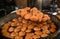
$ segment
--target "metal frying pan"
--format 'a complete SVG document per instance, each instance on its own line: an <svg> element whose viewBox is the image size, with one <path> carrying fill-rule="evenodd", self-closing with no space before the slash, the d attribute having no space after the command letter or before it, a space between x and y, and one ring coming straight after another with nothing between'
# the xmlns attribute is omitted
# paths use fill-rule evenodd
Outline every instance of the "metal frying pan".
<svg viewBox="0 0 60 39"><path fill-rule="evenodd" d="M39 38L42 39L55 39L56 36L58 36L56 35L60 33L60 22L57 17L49 14L50 17L52 21L56 24L57 28L57 31L54 33L45 38ZM4 18L0 18L0 30L2 26L3 25L8 22L14 18L20 17L15 13L17 12L13 12L9 14L8 15L3 17ZM4 37L0 32L0 39L10 39L8 38ZM1 29L0 31L1 33Z"/></svg>

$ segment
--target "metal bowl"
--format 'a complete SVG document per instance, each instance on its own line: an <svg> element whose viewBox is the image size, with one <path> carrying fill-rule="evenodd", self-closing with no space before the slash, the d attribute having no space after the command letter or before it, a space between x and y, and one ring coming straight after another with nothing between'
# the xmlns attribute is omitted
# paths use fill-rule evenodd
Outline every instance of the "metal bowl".
<svg viewBox="0 0 60 39"><path fill-rule="evenodd" d="M3 17L4 18L0 18L0 39L10 39L8 38L3 36L1 32L2 25L3 25L13 19L19 17L16 13L17 12L13 12L9 14L8 15ZM55 39L56 36L58 36L56 35L60 33L60 22L57 17L52 15L48 14L53 22L54 22L57 28L57 31L52 34L51 33L48 37L44 38L39 38L42 39Z"/></svg>

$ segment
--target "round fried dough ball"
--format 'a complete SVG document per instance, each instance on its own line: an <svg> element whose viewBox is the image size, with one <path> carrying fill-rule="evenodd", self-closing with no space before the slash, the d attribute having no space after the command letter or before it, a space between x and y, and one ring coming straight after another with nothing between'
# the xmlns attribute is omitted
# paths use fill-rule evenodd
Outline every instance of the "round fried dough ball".
<svg viewBox="0 0 60 39"><path fill-rule="evenodd" d="M13 22L17 21L17 18L15 18L11 21L15 21Z"/></svg>
<svg viewBox="0 0 60 39"><path fill-rule="evenodd" d="M20 12L21 17L23 17L28 13L27 10L23 9L21 9L21 14Z"/></svg>
<svg viewBox="0 0 60 39"><path fill-rule="evenodd" d="M12 32L10 36L13 37L18 36L18 33Z"/></svg>
<svg viewBox="0 0 60 39"><path fill-rule="evenodd" d="M47 14L44 14L44 16L42 20L42 21L46 21L51 19L50 18Z"/></svg>
<svg viewBox="0 0 60 39"><path fill-rule="evenodd" d="M22 31L26 31L26 27L22 27L21 30Z"/></svg>
<svg viewBox="0 0 60 39"><path fill-rule="evenodd" d="M46 14L43 15L48 19L46 20L50 20L50 17Z"/></svg>
<svg viewBox="0 0 60 39"><path fill-rule="evenodd" d="M19 26L23 26L23 22L22 24L21 22Z"/></svg>
<svg viewBox="0 0 60 39"><path fill-rule="evenodd" d="M28 29L33 29L35 27L32 25L28 25Z"/></svg>
<svg viewBox="0 0 60 39"><path fill-rule="evenodd" d="M28 35L32 37L34 34L35 33L26 33L26 35Z"/></svg>
<svg viewBox="0 0 60 39"><path fill-rule="evenodd" d="M15 27L14 32L18 32L22 29L19 28L16 28Z"/></svg>
<svg viewBox="0 0 60 39"><path fill-rule="evenodd" d="M29 13L25 15L24 18L26 19L30 19L31 15L32 17L31 13Z"/></svg>
<svg viewBox="0 0 60 39"><path fill-rule="evenodd" d="M26 33L25 39L34 39L31 37L35 34L33 33Z"/></svg>
<svg viewBox="0 0 60 39"><path fill-rule="evenodd" d="M47 37L48 35L49 34L44 33L40 36L43 37Z"/></svg>
<svg viewBox="0 0 60 39"><path fill-rule="evenodd" d="M31 32L31 29L27 29L26 31L27 33Z"/></svg>
<svg viewBox="0 0 60 39"><path fill-rule="evenodd" d="M54 32L57 30L52 28L49 30L49 31L53 33Z"/></svg>
<svg viewBox="0 0 60 39"><path fill-rule="evenodd" d="M35 34L38 35L42 35L42 32L40 31L35 31Z"/></svg>
<svg viewBox="0 0 60 39"><path fill-rule="evenodd" d="M17 26L21 25L20 24L19 21L16 25Z"/></svg>
<svg viewBox="0 0 60 39"><path fill-rule="evenodd" d="M18 17L18 21L21 22L22 22L23 17L22 19L22 17Z"/></svg>
<svg viewBox="0 0 60 39"><path fill-rule="evenodd" d="M19 31L19 36L24 36L25 34L25 32L21 31L20 33Z"/></svg>
<svg viewBox="0 0 60 39"><path fill-rule="evenodd" d="M44 30L48 30L48 26L42 26L41 29Z"/></svg>
<svg viewBox="0 0 60 39"><path fill-rule="evenodd" d="M43 30L42 33L45 33L50 34L50 31L48 30Z"/></svg>
<svg viewBox="0 0 60 39"><path fill-rule="evenodd" d="M21 29L23 27L20 25L15 28Z"/></svg>
<svg viewBox="0 0 60 39"><path fill-rule="evenodd" d="M27 28L28 26L28 24L26 23L22 25L24 26L23 27Z"/></svg>
<svg viewBox="0 0 60 39"><path fill-rule="evenodd" d="M35 7L31 9L30 12L37 13L38 11L39 10Z"/></svg>
<svg viewBox="0 0 60 39"><path fill-rule="evenodd" d="M11 26L8 30L9 32L13 32L14 30L13 26L12 28Z"/></svg>
<svg viewBox="0 0 60 39"><path fill-rule="evenodd" d="M50 20L48 20L47 23L50 24L53 22Z"/></svg>
<svg viewBox="0 0 60 39"><path fill-rule="evenodd" d="M47 18L45 17L41 19L43 20L41 21L47 21Z"/></svg>
<svg viewBox="0 0 60 39"><path fill-rule="evenodd" d="M55 28L57 27L53 24L55 23L51 23L51 28Z"/></svg>
<svg viewBox="0 0 60 39"><path fill-rule="evenodd" d="M5 24L4 25L2 28L3 30L7 30L9 27L11 22L9 22Z"/></svg>
<svg viewBox="0 0 60 39"><path fill-rule="evenodd" d="M32 37L28 36L26 36L25 39L34 39Z"/></svg>
<svg viewBox="0 0 60 39"><path fill-rule="evenodd" d="M23 19L22 22L22 23L26 24L24 23L27 23L27 20Z"/></svg>
<svg viewBox="0 0 60 39"><path fill-rule="evenodd" d="M30 20L34 21L38 21L38 17L34 15L33 14L30 18Z"/></svg>
<svg viewBox="0 0 60 39"><path fill-rule="evenodd" d="M23 37L19 36L15 36L15 39L23 39Z"/></svg>
<svg viewBox="0 0 60 39"><path fill-rule="evenodd" d="M40 38L40 36L38 35L33 35L33 38L36 39Z"/></svg>
<svg viewBox="0 0 60 39"><path fill-rule="evenodd" d="M17 25L13 22L11 22L11 26L15 26Z"/></svg>
<svg viewBox="0 0 60 39"><path fill-rule="evenodd" d="M38 27L34 27L34 30L37 31L42 30Z"/></svg>
<svg viewBox="0 0 60 39"><path fill-rule="evenodd" d="M10 38L13 38L11 37L9 32L6 31L8 30L3 30L1 31L3 36Z"/></svg>
<svg viewBox="0 0 60 39"><path fill-rule="evenodd" d="M38 18L40 23L42 21L42 17L41 17Z"/></svg>
<svg viewBox="0 0 60 39"><path fill-rule="evenodd" d="M38 15L39 19L38 17L39 21L40 22L41 22L43 17L43 14L40 10Z"/></svg>

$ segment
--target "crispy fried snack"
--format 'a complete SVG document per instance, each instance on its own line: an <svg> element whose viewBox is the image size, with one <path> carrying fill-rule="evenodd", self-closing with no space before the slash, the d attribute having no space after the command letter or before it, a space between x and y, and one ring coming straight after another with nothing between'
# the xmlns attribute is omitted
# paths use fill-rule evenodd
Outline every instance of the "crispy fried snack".
<svg viewBox="0 0 60 39"><path fill-rule="evenodd" d="M44 13L40 11L36 8L35 7L31 9L28 7L24 8L20 10L16 10L18 11L16 13L25 19L27 19L33 21L40 21L38 22L50 20L50 17L46 14L42 14ZM19 12L20 12L20 13L19 14Z"/></svg>
<svg viewBox="0 0 60 39"><path fill-rule="evenodd" d="M36 8L35 7L31 9L28 7L24 8L20 10L17 10L16 14L20 16L20 17L12 19L12 20L3 25L2 29L1 33L2 31L3 36L14 39L24 39L22 38L29 39L39 39L41 37L46 37L50 35L48 34L54 33L56 30L56 25L51 21L49 16L48 15L43 13Z"/></svg>

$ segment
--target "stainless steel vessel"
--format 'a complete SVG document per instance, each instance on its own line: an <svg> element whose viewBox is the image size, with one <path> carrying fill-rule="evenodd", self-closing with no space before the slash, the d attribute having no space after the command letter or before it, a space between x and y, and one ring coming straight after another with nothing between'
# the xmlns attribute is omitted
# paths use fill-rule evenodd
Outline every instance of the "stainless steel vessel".
<svg viewBox="0 0 60 39"><path fill-rule="evenodd" d="M4 24L8 22L14 18L20 17L15 13L17 12L13 12L7 15L2 18L0 18L0 38L3 39L8 39L8 38L3 36L1 32L1 28L2 28ZM56 35L60 33L60 22L57 17L52 15L48 14L53 22L54 22L57 28L57 31L52 34L51 33L48 37L44 38L39 38L42 39L55 39L56 36L58 36Z"/></svg>

